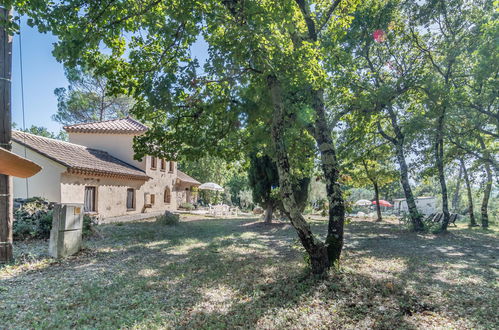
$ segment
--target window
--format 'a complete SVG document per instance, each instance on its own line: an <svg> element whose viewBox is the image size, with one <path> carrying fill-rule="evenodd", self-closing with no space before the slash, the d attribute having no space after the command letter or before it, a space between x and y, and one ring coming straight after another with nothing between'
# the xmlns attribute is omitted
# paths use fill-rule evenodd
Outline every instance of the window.
<svg viewBox="0 0 499 330"><path fill-rule="evenodd" d="M166 169L166 161L163 159L161 159L160 164L161 164L160 167L161 171L165 171Z"/></svg>
<svg viewBox="0 0 499 330"><path fill-rule="evenodd" d="M151 155L151 169L156 169L157 165L157 159L156 157L152 157Z"/></svg>
<svg viewBox="0 0 499 330"><path fill-rule="evenodd" d="M84 196L84 212L94 212L96 211L95 204L96 198L95 200L96 194L96 187L92 187L88 186L90 187L85 187Z"/></svg>
<svg viewBox="0 0 499 330"><path fill-rule="evenodd" d="M150 197L150 204L153 205L155 204L155 194L151 194Z"/></svg>
<svg viewBox="0 0 499 330"><path fill-rule="evenodd" d="M171 161L169 163L169 172L172 173L174 172L174 163L175 162Z"/></svg>
<svg viewBox="0 0 499 330"><path fill-rule="evenodd" d="M128 188L130 189L127 189L126 205L128 210L136 209L135 208L135 190L132 188Z"/></svg>
<svg viewBox="0 0 499 330"><path fill-rule="evenodd" d="M170 188L168 187L166 187L164 193L164 203L169 204L171 203L171 195Z"/></svg>

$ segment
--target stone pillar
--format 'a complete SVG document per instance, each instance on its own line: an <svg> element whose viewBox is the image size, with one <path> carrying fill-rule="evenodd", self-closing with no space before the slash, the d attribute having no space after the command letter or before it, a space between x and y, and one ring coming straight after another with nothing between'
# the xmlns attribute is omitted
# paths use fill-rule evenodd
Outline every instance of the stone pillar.
<svg viewBox="0 0 499 330"><path fill-rule="evenodd" d="M52 227L50 235L49 253L52 257L61 258L71 255L79 251L81 247L82 239L83 215L83 204L58 204L54 206Z"/></svg>

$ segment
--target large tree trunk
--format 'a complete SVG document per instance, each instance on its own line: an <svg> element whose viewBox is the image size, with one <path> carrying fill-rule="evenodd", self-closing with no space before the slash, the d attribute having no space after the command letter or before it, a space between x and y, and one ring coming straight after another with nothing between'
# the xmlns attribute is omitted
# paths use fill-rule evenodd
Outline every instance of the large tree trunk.
<svg viewBox="0 0 499 330"><path fill-rule="evenodd" d="M416 204L414 196L409 181L408 169L402 145L396 145L396 149L397 159L399 164L400 170L400 178L407 204L410 218L413 225L413 229L416 231L422 231L424 228L421 215L418 210Z"/></svg>
<svg viewBox="0 0 499 330"><path fill-rule="evenodd" d="M446 182L444 168L444 150L443 131L444 127L445 111L439 117L437 121L436 137L435 146L435 156L438 173L438 176L441 188L442 202L442 209L444 216L441 227L441 231L445 232L447 229L450 217L449 209L448 204L448 195Z"/></svg>
<svg viewBox="0 0 499 330"><path fill-rule="evenodd" d="M455 213L458 213L459 209L459 204L460 190L462 177L463 175L463 170L461 165L459 168L458 180L457 178L456 186L453 197L452 202L452 208Z"/></svg>
<svg viewBox="0 0 499 330"><path fill-rule="evenodd" d="M468 207L470 219L470 226L472 227L477 226L477 224L474 215L474 209L472 193L471 186L467 170L463 159L460 159L461 166L465 180L467 191L468 203Z"/></svg>
<svg viewBox="0 0 499 330"><path fill-rule="evenodd" d="M344 241L344 232L345 210L344 200L342 194L341 188L338 182L339 178L339 165L337 160L335 146L331 135L332 129L329 127L326 116L323 98L323 91L314 91L312 96L314 109L316 114L314 134L313 135L319 148L321 156L322 169L326 183L326 189L329 202L329 214L328 231L326 239L326 243L328 251L329 261L331 265L339 262Z"/></svg>
<svg viewBox="0 0 499 330"><path fill-rule="evenodd" d="M275 76L268 76L267 80L274 110L271 131L272 141L275 149L276 161L279 177L282 201L284 209L297 233L301 242L310 258L312 272L316 274L322 274L331 266L328 256L328 251L325 244L316 239L311 230L309 225L300 212L300 208L294 196L291 171L288 157L284 140L285 122L285 111L280 84Z"/></svg>
<svg viewBox="0 0 499 330"><path fill-rule="evenodd" d="M491 169L489 163L485 162L484 165L486 173L486 180L487 180L485 185L484 194L481 207L481 220L482 228L488 228L488 205L491 192L492 188L493 177ZM481 146L483 154L488 158L492 158L488 150L482 137L479 137L480 146Z"/></svg>
<svg viewBox="0 0 499 330"><path fill-rule="evenodd" d="M383 137L389 141L394 145L397 159L400 169L400 179L404 192L412 225L415 231L424 231L424 225L422 220L422 216L419 212L417 208L412 190L409 181L408 168L403 148L405 137L398 124L397 117L391 106L388 106L387 109L393 129L395 133L395 139L382 131L381 125L378 124L379 130Z"/></svg>
<svg viewBox="0 0 499 330"><path fill-rule="evenodd" d="M264 218L264 222L267 224L271 224L272 223L273 213L274 206L272 202L268 202L268 204L267 204Z"/></svg>
<svg viewBox="0 0 499 330"><path fill-rule="evenodd" d="M486 177L487 181L485 185L484 193L481 208L481 220L482 228L488 228L489 224L488 217L488 205L492 187L493 178L491 169L489 164L485 162L484 166L486 171Z"/></svg>
<svg viewBox="0 0 499 330"><path fill-rule="evenodd" d="M326 187L329 203L329 212L328 233L326 239L329 266L339 261L343 245L343 231L345 216L345 208L341 188L338 182L339 176L339 168L336 156L336 151L331 134L332 130L328 123L324 103L324 91L321 89L311 90L312 103L315 113L315 126L311 130L320 152L321 156L322 169L326 183ZM318 32L316 28L314 19L311 16L309 4L305 1L301 0L296 0L308 29L308 41L313 43L317 42ZM333 12L339 3L339 0L331 7ZM301 47L300 42L293 41L297 47Z"/></svg>
<svg viewBox="0 0 499 330"><path fill-rule="evenodd" d="M5 28L0 28L0 147L11 151L11 85L12 53L12 37L7 32ZM12 251L13 235L12 231L13 215L12 178L6 175L0 175L0 263L12 261L13 257ZM2 6L0 9L0 18L4 23L8 22L12 14L12 10L8 10Z"/></svg>
<svg viewBox="0 0 499 330"><path fill-rule="evenodd" d="M375 193L375 197L377 214L377 222L381 222L382 220L381 207L379 201L379 187L377 182L375 180L373 183Z"/></svg>

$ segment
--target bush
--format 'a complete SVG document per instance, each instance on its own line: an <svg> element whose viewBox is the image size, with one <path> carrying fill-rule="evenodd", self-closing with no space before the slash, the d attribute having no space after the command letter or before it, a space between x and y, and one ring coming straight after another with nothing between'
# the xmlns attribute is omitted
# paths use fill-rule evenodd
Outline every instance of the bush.
<svg viewBox="0 0 499 330"><path fill-rule="evenodd" d="M163 225L176 225L180 222L180 218L179 215L171 213L172 212L166 211L165 212L163 215L157 217L156 220L157 223Z"/></svg>
<svg viewBox="0 0 499 330"><path fill-rule="evenodd" d="M38 239L46 239L50 238L50 232L52 227L53 211L53 205L41 198L31 198L17 202L21 205L14 211L13 234L15 240ZM97 224L96 218L84 214L83 221L83 236L91 236L95 231L93 227Z"/></svg>
<svg viewBox="0 0 499 330"><path fill-rule="evenodd" d="M195 208L193 204L189 203L182 203L180 206L180 208L185 209L191 211L189 210L194 210Z"/></svg>
<svg viewBox="0 0 499 330"><path fill-rule="evenodd" d="M35 238L46 239L50 238L50 232L52 224L52 205L46 201L40 198L30 198L22 202L19 208L15 210L14 214L13 233L14 239L18 240L22 240Z"/></svg>
<svg viewBox="0 0 499 330"><path fill-rule="evenodd" d="M95 227L98 223L97 219L96 217L92 217L88 215L84 215L83 219L83 223L82 232L83 237L87 237L92 236L95 232L94 225Z"/></svg>

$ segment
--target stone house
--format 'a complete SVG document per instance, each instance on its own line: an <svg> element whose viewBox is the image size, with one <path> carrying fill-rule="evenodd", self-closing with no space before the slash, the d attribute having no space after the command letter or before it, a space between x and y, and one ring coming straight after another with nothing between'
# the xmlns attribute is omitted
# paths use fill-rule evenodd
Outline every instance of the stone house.
<svg viewBox="0 0 499 330"><path fill-rule="evenodd" d="M130 215L129 219L140 218L142 214L158 214L165 210L175 210L184 202L194 202L197 197L195 187L199 186L200 182L178 170L176 162L149 156L140 161L134 159L133 137L145 133L147 127L132 118L120 119L100 122L74 125L64 127L69 137L69 142L61 141L16 131L12 133L13 152L33 161L43 167L39 173L28 179L14 179L14 198L22 198L39 196L53 202L64 203L84 203L84 212L97 216L104 221L113 217Z"/></svg>

